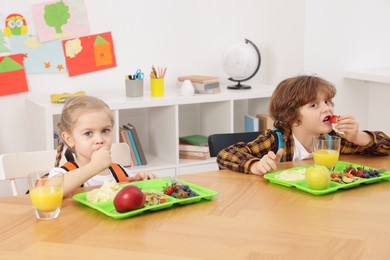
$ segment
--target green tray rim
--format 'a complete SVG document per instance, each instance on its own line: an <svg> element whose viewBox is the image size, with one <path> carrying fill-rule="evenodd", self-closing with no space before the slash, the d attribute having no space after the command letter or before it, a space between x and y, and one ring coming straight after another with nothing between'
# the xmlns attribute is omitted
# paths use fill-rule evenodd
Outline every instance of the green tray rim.
<svg viewBox="0 0 390 260"><path fill-rule="evenodd" d="M293 187L299 190L315 195L323 195L335 192L339 190L343 190L360 186L362 184L370 184L379 182L384 181L390 181L390 172L388 171L381 172L381 176L367 179L355 177L358 179L355 182L346 184L337 183L331 181L330 185L327 189L321 190L316 190L309 188L305 180L293 181L285 181L275 178L275 176L286 170L296 170L309 167L311 164L308 165L298 166L270 173L265 174L264 178L268 180L272 183L288 187ZM356 168L359 167L363 167L366 169L376 169L378 168L371 167L349 162L343 161L339 161L336 166L334 171L339 171L350 165Z"/></svg>
<svg viewBox="0 0 390 260"><path fill-rule="evenodd" d="M112 201L100 203L91 203L86 200L86 193L88 192L83 192L73 195L72 198L77 201L81 204L96 210L106 215L115 219L122 219L136 216L149 211L156 211L172 207L174 205L184 205L199 202L203 200L210 200L219 193L215 191L192 183L182 180L178 180L183 184L187 185L196 192L197 192L198 196L189 198L181 199L177 199L173 197L166 195L167 202L162 204L151 206L145 206L139 209L123 213L120 213L116 211ZM170 180L166 178L159 178L157 179L147 180L134 182L124 183L118 184L122 188L128 185L133 185L138 186L141 190L145 191L156 190L161 191L164 186L172 184Z"/></svg>

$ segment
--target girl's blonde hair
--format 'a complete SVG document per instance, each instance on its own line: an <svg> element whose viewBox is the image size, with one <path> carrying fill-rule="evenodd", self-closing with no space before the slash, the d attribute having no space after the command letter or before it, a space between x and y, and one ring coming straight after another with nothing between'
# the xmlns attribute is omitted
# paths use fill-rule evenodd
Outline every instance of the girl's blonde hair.
<svg viewBox="0 0 390 260"><path fill-rule="evenodd" d="M112 124L114 124L114 119L109 107L106 103L99 99L91 96L84 95L72 98L67 101L63 107L61 117L57 125L60 131L60 135L61 141L59 145L58 144L56 159L55 163L55 167L58 167L61 159L63 150L66 144L67 148L65 152L65 156L68 161L75 161L73 156L74 152L74 147L69 147L66 143L62 138L62 133L65 132L71 134L77 120L79 116L83 113L93 111L105 111L110 118Z"/></svg>
<svg viewBox="0 0 390 260"><path fill-rule="evenodd" d="M282 131L282 132L287 129L291 129L292 123L300 123L300 114L299 109L305 105L316 100L319 93L324 94L325 98L331 101L336 94L336 89L334 85L328 81L317 76L302 75L286 79L279 83L279 84L271 96L269 108L270 114L274 121L274 127Z"/></svg>

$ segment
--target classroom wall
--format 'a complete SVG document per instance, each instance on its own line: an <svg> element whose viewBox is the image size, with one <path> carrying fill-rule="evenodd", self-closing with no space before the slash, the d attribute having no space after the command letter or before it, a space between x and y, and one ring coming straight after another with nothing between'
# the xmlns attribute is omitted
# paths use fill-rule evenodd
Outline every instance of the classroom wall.
<svg viewBox="0 0 390 260"><path fill-rule="evenodd" d="M337 87L338 92L335 101L335 112L339 114L350 114L358 118L361 129L381 130L390 135L390 123L388 119L386 105L390 97L390 84L374 83L348 79L344 79L344 71L351 69L380 68L390 68L390 34L389 30L390 20L389 12L390 8L390 0L375 0L371 1L359 0L329 0L325 1L319 0L310 0L305 3L305 19L304 64L305 70L317 73L332 81Z"/></svg>
<svg viewBox="0 0 390 260"><path fill-rule="evenodd" d="M2 123L0 138L0 153L26 151L28 125L23 124L29 115L25 108L25 98L36 95L48 96L54 93L73 92L84 90L91 94L96 91L114 91L125 95L124 86L124 75L135 72L138 67L148 73L151 66L167 66L166 87L175 88L177 76L185 74L207 74L220 76L222 83L227 83L227 77L221 66L221 55L226 48L247 38L257 45L262 55L262 63L259 73L250 81L256 83L275 83L284 75L302 70L303 62L302 56L303 50L303 15L295 19L295 13L303 13L303 0L290 5L289 10L294 9L298 12L292 13L285 10L283 1L249 0L213 0L209 1L181 0L143 0L121 1L85 0L92 34L111 31L113 36L117 61L117 68L71 77L66 74L27 74L30 92L0 97L0 115ZM32 3L45 2L34 0L28 1L18 0L10 1L0 0L1 13L28 11ZM294 28L285 28L283 20L277 18L279 13L293 21ZM284 55L285 49L292 42L297 42L288 48L294 52L293 56ZM300 36L286 44L288 34ZM149 84L146 79L145 86Z"/></svg>
<svg viewBox="0 0 390 260"><path fill-rule="evenodd" d="M390 18L386 13L389 8L389 1L385 0L364 1L342 0L309 0L274 0L197 0L143 0L121 1L85 0L92 34L108 31L112 32L117 59L117 68L71 77L66 74L44 74L27 75L30 91L25 93L0 97L0 115L1 121L0 144L0 153L26 151L28 125L23 124L29 115L25 108L25 98L36 95L43 95L49 98L49 94L84 90L91 94L96 91L114 91L125 95L123 77L139 68L147 72L151 65L167 66L166 87L174 88L177 76L190 73L218 75L223 83L227 83L226 76L221 65L221 57L225 48L246 38L257 44L262 55L262 64L259 72L249 83L261 83L275 85L283 79L301 73L316 73L337 84L336 113L351 113L359 118L362 127L369 129L383 129L390 135L390 126L383 109L384 99L389 96L390 87L343 79L344 70L350 68L388 66L390 55L388 49L390 39L387 30ZM45 1L0 0L1 13L28 11L31 4Z"/></svg>

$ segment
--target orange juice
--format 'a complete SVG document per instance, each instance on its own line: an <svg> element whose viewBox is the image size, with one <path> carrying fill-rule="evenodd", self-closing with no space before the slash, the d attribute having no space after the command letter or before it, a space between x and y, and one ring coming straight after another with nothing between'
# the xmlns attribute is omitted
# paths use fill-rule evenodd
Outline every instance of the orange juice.
<svg viewBox="0 0 390 260"><path fill-rule="evenodd" d="M315 164L322 165L330 169L335 166L339 158L339 152L336 150L324 149L320 149L315 151L314 150L313 155Z"/></svg>
<svg viewBox="0 0 390 260"><path fill-rule="evenodd" d="M35 209L48 212L53 211L61 207L63 195L63 190L61 187L49 186L40 186L33 188L30 192L30 197L33 205Z"/></svg>

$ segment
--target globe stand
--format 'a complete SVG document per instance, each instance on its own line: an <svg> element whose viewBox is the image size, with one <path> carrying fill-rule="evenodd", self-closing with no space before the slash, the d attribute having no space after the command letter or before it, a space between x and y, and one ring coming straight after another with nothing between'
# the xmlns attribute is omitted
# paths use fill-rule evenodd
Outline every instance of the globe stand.
<svg viewBox="0 0 390 260"><path fill-rule="evenodd" d="M243 85L242 86L241 81L236 81L239 83L235 85L230 85L226 88L228 89L241 90L247 89L251 89L251 86L249 85ZM231 78L228 79L231 80Z"/></svg>
<svg viewBox="0 0 390 260"><path fill-rule="evenodd" d="M258 59L258 63L255 70L251 75L246 78L242 79L235 79L232 77L231 77L227 79L234 82L238 82L237 83L236 85L231 85L226 88L230 89L239 90L247 89L251 89L251 86L247 85L241 85L241 82L246 81L250 79L256 75L260 67L261 63L261 56L259 51L257 47L254 43L247 39L245 39L245 43L248 44L248 43L252 45L252 46L255 50L257 54Z"/></svg>

